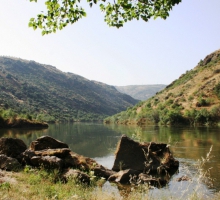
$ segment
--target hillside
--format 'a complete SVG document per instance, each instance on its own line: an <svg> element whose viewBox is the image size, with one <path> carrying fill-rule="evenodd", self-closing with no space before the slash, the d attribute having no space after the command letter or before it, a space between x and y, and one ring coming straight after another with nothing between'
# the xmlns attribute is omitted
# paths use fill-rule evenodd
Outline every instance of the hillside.
<svg viewBox="0 0 220 200"><path fill-rule="evenodd" d="M102 83L94 81L91 81L78 75L71 73L65 73L52 66L40 64L34 61L30 61L8 57L0 57L0 109L11 109L18 113L25 113L32 114L36 119L48 121L63 120L77 121L84 120L100 120L107 116L112 115L126 109L127 107L132 106L138 102L138 101L127 95L120 93L112 86Z"/></svg>
<svg viewBox="0 0 220 200"><path fill-rule="evenodd" d="M127 109L127 111L122 112L106 119L105 120L106 123L141 124L153 123L160 124L167 124L171 125L178 124L204 124L208 125L212 124L216 124L220 122L220 49L207 56L202 60L199 63L195 68L183 74L164 89L146 101L140 102L135 106Z"/></svg>
<svg viewBox="0 0 220 200"><path fill-rule="evenodd" d="M135 99L142 100L146 100L153 96L158 92L165 88L167 86L163 84L154 84L152 85L137 85L119 86L115 86L115 87L118 91L126 94L129 95Z"/></svg>

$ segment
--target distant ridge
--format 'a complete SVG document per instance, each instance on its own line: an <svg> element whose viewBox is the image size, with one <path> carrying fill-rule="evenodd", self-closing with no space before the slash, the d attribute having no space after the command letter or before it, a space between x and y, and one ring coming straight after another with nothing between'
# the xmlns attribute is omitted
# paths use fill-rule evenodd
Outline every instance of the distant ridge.
<svg viewBox="0 0 220 200"><path fill-rule="evenodd" d="M118 91L129 95L135 99L142 100L146 100L148 99L166 87L166 85L162 84L151 84L147 85L137 85L119 86L115 86L115 87Z"/></svg>
<svg viewBox="0 0 220 200"><path fill-rule="evenodd" d="M121 111L137 103L138 101L127 95L119 92L112 86L95 81L91 81L81 76L71 73L65 73L53 66L41 64L34 61L23 60L23 59L3 56L5 57L0 57L0 109L11 109L14 111L21 113L30 113L41 119L41 118L47 121L57 121L55 120L70 121L101 120L105 117Z"/></svg>

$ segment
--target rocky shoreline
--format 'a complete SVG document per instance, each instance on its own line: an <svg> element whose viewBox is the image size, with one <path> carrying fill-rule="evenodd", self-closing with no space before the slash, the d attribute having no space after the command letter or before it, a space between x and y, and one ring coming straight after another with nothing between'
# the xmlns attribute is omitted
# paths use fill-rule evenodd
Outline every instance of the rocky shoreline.
<svg viewBox="0 0 220 200"><path fill-rule="evenodd" d="M0 117L0 128L43 128L41 129L47 128L49 127L47 123L43 122L36 121L24 119L19 118L9 119L4 119Z"/></svg>
<svg viewBox="0 0 220 200"><path fill-rule="evenodd" d="M32 142L28 148L21 139L11 138L0 138L0 169L8 171L15 171L20 172L26 165L35 168L40 168L42 167L47 170L53 170L55 169L59 171L59 175L58 179L65 183L70 178L74 178L83 183L89 185L92 178L89 172L93 171L94 176L98 178L103 178L107 181L124 184L137 184L146 183L159 188L167 184L174 173L178 171L179 166L179 162L173 157L167 144L150 142L151 143L141 143L134 141L123 134L116 150L115 159L112 169L109 169L99 164L95 160L78 154L70 150L68 145L49 136L43 136Z"/></svg>

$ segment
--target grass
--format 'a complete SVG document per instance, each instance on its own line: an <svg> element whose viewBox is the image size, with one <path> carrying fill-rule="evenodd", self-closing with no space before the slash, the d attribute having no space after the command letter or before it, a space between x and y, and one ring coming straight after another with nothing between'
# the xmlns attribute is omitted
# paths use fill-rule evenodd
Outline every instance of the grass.
<svg viewBox="0 0 220 200"><path fill-rule="evenodd" d="M205 192L207 191L206 185L212 187L212 181L209 174L211 169L204 170L204 166L213 157L211 156L212 146L204 159L202 158L193 164L183 165L181 168L181 174L188 176L190 180L175 183L174 187L170 187L159 189L151 187L145 184L127 186L117 185L106 183L110 186L102 186L106 182L102 179L94 179L90 186L79 183L76 179L71 179L65 184L58 180L58 171L47 171L43 169L33 169L30 167L26 167L22 172L12 172L0 171L0 200L47 200L51 199L58 200L70 200L74 199L81 200L135 200L162 199L166 200L170 199L181 200L197 200L205 199L216 200L220 198L220 193L210 194ZM7 181L1 183L1 177L7 176Z"/></svg>

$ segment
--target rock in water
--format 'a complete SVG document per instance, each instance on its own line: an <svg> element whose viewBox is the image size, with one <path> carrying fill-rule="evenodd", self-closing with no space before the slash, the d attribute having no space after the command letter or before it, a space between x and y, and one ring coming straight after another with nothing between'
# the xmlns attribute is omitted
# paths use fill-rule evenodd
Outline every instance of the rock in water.
<svg viewBox="0 0 220 200"><path fill-rule="evenodd" d="M140 172L136 170L130 169L126 169L128 170L122 170L117 173L114 174L109 177L108 180L109 181L111 182L112 181L117 183L128 184L130 183L131 178L135 176L136 177L138 176Z"/></svg>
<svg viewBox="0 0 220 200"><path fill-rule="evenodd" d="M150 142L151 143L142 143L136 142L124 135L123 135L119 143L116 151L116 155L114 163L112 170L114 171L118 171L122 170L131 169L150 174L156 174L160 175L168 173L174 174L177 171L179 166L179 161L175 160L171 153L167 144Z"/></svg>

